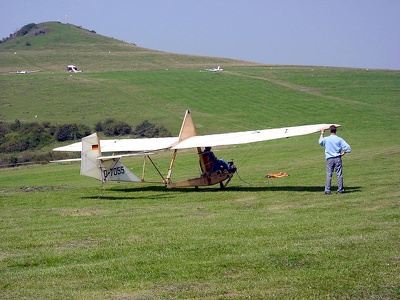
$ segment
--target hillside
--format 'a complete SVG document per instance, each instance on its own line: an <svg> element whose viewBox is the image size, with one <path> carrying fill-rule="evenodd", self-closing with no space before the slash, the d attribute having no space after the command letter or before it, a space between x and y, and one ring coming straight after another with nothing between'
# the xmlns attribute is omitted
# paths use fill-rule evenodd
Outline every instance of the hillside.
<svg viewBox="0 0 400 300"><path fill-rule="evenodd" d="M191 68L204 68L220 64L226 66L242 66L259 65L254 63L221 58L176 54L158 51L144 48L115 39L97 34L93 31L81 28L71 24L65 24L57 22L47 22L38 24L25 35L16 37L0 44L0 73L7 74L11 71L37 69L47 73L64 73L68 64L73 64L86 71L91 72L125 71L140 70L157 70Z"/></svg>
<svg viewBox="0 0 400 300"><path fill-rule="evenodd" d="M383 142L384 137L396 132L400 115L398 102L400 75L399 71L283 66L265 66L239 61L217 58L172 54L138 47L71 25L50 22L42 24L28 34L0 44L0 65L4 75L0 77L0 122L49 122L53 124L77 123L89 126L93 132L95 123L111 118L123 121L134 127L144 120L165 125L172 134L178 134L185 109L191 109L198 133L205 134L320 123L340 123L355 136L362 130L368 129L370 138ZM65 68L70 62L84 69L83 73L70 75ZM38 73L26 75L9 74L9 70L40 69ZM223 67L225 71L218 73L198 72L204 68L218 65ZM46 33L34 35L38 30ZM26 46L28 40L31 46Z"/></svg>

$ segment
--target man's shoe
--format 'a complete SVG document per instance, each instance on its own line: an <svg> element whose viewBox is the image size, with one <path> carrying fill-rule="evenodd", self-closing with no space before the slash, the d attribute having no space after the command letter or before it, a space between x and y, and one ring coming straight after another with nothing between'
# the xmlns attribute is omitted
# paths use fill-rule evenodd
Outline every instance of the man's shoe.
<svg viewBox="0 0 400 300"><path fill-rule="evenodd" d="M337 191L337 194L344 194L344 190L342 191Z"/></svg>
<svg viewBox="0 0 400 300"><path fill-rule="evenodd" d="M327 195L331 195L331 192L329 191L325 191L324 194Z"/></svg>

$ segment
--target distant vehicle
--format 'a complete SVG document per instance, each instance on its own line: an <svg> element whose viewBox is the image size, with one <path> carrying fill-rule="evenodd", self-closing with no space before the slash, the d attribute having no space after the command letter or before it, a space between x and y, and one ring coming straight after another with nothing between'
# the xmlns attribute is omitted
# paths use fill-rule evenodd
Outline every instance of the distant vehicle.
<svg viewBox="0 0 400 300"><path fill-rule="evenodd" d="M38 72L41 70L31 70L33 71L27 70L20 70L22 71L8 72L11 74L28 74Z"/></svg>
<svg viewBox="0 0 400 300"><path fill-rule="evenodd" d="M79 73L83 71L84 70L78 70L76 66L72 65L68 65L67 67L67 71L73 73L71 72L75 73Z"/></svg>
<svg viewBox="0 0 400 300"><path fill-rule="evenodd" d="M220 66L216 67L218 68L205 69L208 71L212 72L216 72L223 71L222 67L221 69Z"/></svg>

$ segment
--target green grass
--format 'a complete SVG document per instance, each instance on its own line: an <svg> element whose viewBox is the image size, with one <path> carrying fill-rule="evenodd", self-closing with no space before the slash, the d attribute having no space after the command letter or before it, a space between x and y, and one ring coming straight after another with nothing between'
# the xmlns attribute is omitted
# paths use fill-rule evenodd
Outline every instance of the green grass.
<svg viewBox="0 0 400 300"><path fill-rule="evenodd" d="M275 159L270 168L289 172L290 177L279 179L264 179L262 170L253 171L246 166L239 169L242 178L252 183L247 185L236 177L225 192L195 192L191 189L169 190L151 185L108 184L102 189L97 181L79 177L77 164L35 166L1 171L1 263L1 296L5 299L36 298L56 299L163 298L169 299L182 298L277 298L282 299L303 298L382 298L395 299L399 296L398 209L398 179L390 173L398 166L399 155L393 155L374 172L370 170L376 158L358 161L358 154L348 155L345 162L346 195L322 196L323 159L308 159L308 153L280 155L276 149L270 156ZM275 146L284 146L286 141L280 141ZM190 156L183 154L183 161Z"/></svg>
<svg viewBox="0 0 400 300"><path fill-rule="evenodd" d="M239 173L225 191L182 189L168 190L157 184L140 184L108 183L103 187L96 181L79 175L79 164L37 165L0 170L0 299L356 299L396 299L400 298L399 196L400 138L397 130L400 113L399 97L400 73L395 71L300 67L238 67L235 62L222 73L199 72L198 66L207 61L198 57L174 58L174 67L167 71L164 66L172 62L167 55L143 59L138 66L125 65L131 54L120 49L119 57L106 73L101 69L74 75L46 72L22 76L0 76L0 120L10 122L15 120L59 123L78 122L93 126L96 121L112 117L135 125L145 119L166 125L171 132L178 133L185 109L190 108L199 134L329 122L343 124L338 133L353 147L353 153L344 156L345 195L323 196L325 166L323 150L317 143L318 134L254 144L216 148L217 156L235 160ZM173 174L174 181L198 175L198 160L193 151L183 151L178 154ZM28 63L45 64L49 70L58 70L57 55L53 53L47 58L41 53L46 44L32 43L32 49L22 49ZM94 67L100 56L93 40L86 55L76 54ZM153 156L165 176L172 153L163 151ZM5 70L14 62L7 48L0 48L0 69ZM142 158L130 158L124 164L140 176ZM281 172L290 173L288 178L266 179L265 174ZM145 178L150 181L161 180L149 166ZM157 59L165 64L155 71ZM52 45L63 57L67 53Z"/></svg>

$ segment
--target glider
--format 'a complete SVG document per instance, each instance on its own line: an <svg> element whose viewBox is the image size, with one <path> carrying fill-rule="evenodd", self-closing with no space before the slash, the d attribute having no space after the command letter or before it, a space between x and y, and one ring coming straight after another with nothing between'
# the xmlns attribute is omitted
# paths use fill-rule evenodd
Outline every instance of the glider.
<svg viewBox="0 0 400 300"><path fill-rule="evenodd" d="M223 71L222 67L221 69L220 66L216 67L218 68L213 68L207 69L205 70L212 72L216 72Z"/></svg>
<svg viewBox="0 0 400 300"><path fill-rule="evenodd" d="M41 70L31 70L33 71L27 70L20 70L22 71L8 72L11 74L28 74L38 72Z"/></svg>
<svg viewBox="0 0 400 300"><path fill-rule="evenodd" d="M221 188L225 188L234 175L236 169L231 162L231 169L225 170L210 170L210 163L202 152L202 148L213 146L225 146L250 143L310 134L328 128L332 124L320 124L249 131L207 135L201 136L197 135L190 111L187 109L178 137L127 139L100 140L98 134L94 133L84 138L80 142L52 149L56 151L72 151L81 152L81 167L80 174L100 180L104 182L109 181L144 182L144 165L141 179L130 171L119 160L124 157L141 155L149 159L161 177L164 185L168 188L209 186L219 183ZM200 176L182 181L174 182L171 177L178 150L191 149L197 149L201 172ZM168 171L165 178L149 156L159 150L172 150L173 154ZM114 155L119 152L127 153L129 154ZM109 156L103 155L103 153L114 153ZM76 159L62 161L72 161Z"/></svg>
<svg viewBox="0 0 400 300"><path fill-rule="evenodd" d="M68 65L67 67L67 71L71 73L79 73L83 71L84 70L78 70L76 66L72 65Z"/></svg>

